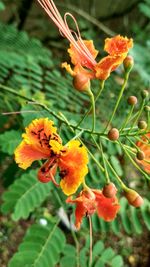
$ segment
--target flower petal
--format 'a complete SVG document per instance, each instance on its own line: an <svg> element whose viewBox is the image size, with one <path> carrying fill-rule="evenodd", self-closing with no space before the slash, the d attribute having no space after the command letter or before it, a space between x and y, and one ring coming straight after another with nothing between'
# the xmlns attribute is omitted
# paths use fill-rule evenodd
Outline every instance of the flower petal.
<svg viewBox="0 0 150 267"><path fill-rule="evenodd" d="M22 141L18 147L16 149L14 153L15 155L15 160L17 164L18 164L20 168L26 169L31 165L33 161L38 160L45 159L49 156L48 155L44 150L42 151L39 150L35 147L37 146L27 144L25 141Z"/></svg>
<svg viewBox="0 0 150 267"><path fill-rule="evenodd" d="M96 74L96 78L100 79L101 80L105 80L109 77L111 72L115 70L119 65L123 63L123 61L125 58L125 56L123 55L119 56L107 56L105 57L101 60L100 61L95 67Z"/></svg>
<svg viewBox="0 0 150 267"><path fill-rule="evenodd" d="M40 118L42 119L37 119L33 120L25 130L26 132L22 135L23 139L23 140L20 145L19 145L15 151L15 159L21 168L25 169L31 165L33 161L41 159L46 159L52 156L56 153L56 143L58 143L57 150L57 154L58 152L58 147L62 148L61 147L61 140L59 136L56 131L57 130L53 125L53 121L48 120L48 118ZM51 146L50 142L53 142Z"/></svg>
<svg viewBox="0 0 150 267"><path fill-rule="evenodd" d="M109 53L108 54L113 56L116 55L127 54L129 50L129 49L133 47L133 40L131 39L126 38L128 37L124 37L122 36L118 35L112 38L107 38L105 41L105 43L104 50Z"/></svg>
<svg viewBox="0 0 150 267"><path fill-rule="evenodd" d="M69 56L70 54L72 64L75 65L79 64L84 67L91 68L92 68L92 67L88 61L87 63L87 61L84 57L84 55L81 55L72 44L70 44L70 48L68 50ZM85 45L90 52L93 57L93 59L95 59L98 53L98 52L95 48L92 40L83 40L84 45ZM79 40L77 43L80 45ZM83 48L82 49L83 51Z"/></svg>
<svg viewBox="0 0 150 267"><path fill-rule="evenodd" d="M87 164L88 162L88 156L86 148L83 145L82 147L80 142L76 140L71 140L66 147L66 152L62 153L58 164L60 169L60 175L62 179L60 183L60 185L63 191L66 195L70 195L76 192L76 191L80 185L83 181L85 176L88 172Z"/></svg>
<svg viewBox="0 0 150 267"><path fill-rule="evenodd" d="M97 206L97 210L98 216L104 219L104 220L109 222L110 221L114 220L120 208L120 205L118 204L118 200L115 196L115 198L107 198L104 196L100 190L93 190L94 193L96 198Z"/></svg>

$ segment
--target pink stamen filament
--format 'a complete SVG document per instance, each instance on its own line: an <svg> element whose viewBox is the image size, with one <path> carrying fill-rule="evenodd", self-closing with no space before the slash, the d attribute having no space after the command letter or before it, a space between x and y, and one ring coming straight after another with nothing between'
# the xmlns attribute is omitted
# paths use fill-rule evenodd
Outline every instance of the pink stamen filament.
<svg viewBox="0 0 150 267"><path fill-rule="evenodd" d="M43 8L53 21L59 29L62 34L69 40L79 53L85 57L85 58L92 66L96 64L96 62L94 58L88 49L85 45L81 38L81 37L78 25L75 18L74 18L72 14L68 13L66 13L63 20L60 14L53 1L51 0L38 0L38 1ZM75 24L77 30L78 42L74 38L66 20L67 16L70 16L73 20Z"/></svg>

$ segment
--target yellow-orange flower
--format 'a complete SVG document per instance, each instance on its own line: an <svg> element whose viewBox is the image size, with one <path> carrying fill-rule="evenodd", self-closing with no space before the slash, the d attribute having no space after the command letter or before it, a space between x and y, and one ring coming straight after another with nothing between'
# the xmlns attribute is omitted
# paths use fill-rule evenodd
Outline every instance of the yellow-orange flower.
<svg viewBox="0 0 150 267"><path fill-rule="evenodd" d="M65 152L61 154L59 162L60 173L61 179L60 185L63 191L66 195L70 195L76 192L76 191L81 184L84 180L85 175L88 173L87 162L88 164L88 157L86 147L82 146L80 142L76 140L71 140L68 144Z"/></svg>
<svg viewBox="0 0 150 267"><path fill-rule="evenodd" d="M112 38L106 38L105 43L104 49L109 55L97 63L95 59L98 53L98 52L95 48L92 40L82 40L78 24L74 16L68 12L62 17L53 0L38 0L38 1L55 24L58 28L60 32L70 43L70 47L68 50L71 60L72 65L73 63L73 69L70 64L65 63L62 64L63 69L64 68L74 77L81 71L85 76L87 75L89 79L96 79L105 80L109 77L110 73L118 67L122 63L126 56L130 48L132 47L133 43L132 39L118 35ZM74 23L76 28L76 32L71 30L67 22L68 15L72 19Z"/></svg>
<svg viewBox="0 0 150 267"><path fill-rule="evenodd" d="M26 132L22 135L23 139L20 145L16 148L15 153L15 158L16 162L21 168L26 169L31 165L33 161L38 160L44 159L46 160L38 172L38 178L42 183L46 183L51 181L57 186L59 185L55 180L54 176L55 176L57 169L59 166L61 180L60 185L64 193L67 195L74 194L80 185L84 180L84 178L88 171L87 165L88 161L88 157L86 149L79 141L75 140L70 141L67 146L63 146L60 136L57 133L57 129L53 126L53 122L47 118L42 118L40 119L33 120L31 124L26 128Z"/></svg>
<svg viewBox="0 0 150 267"><path fill-rule="evenodd" d="M145 155L145 158L142 160L138 161L139 163L140 164L141 164L146 172L150 173L150 133L148 133L140 139L142 139L142 140L137 142L136 144Z"/></svg>
<svg viewBox="0 0 150 267"><path fill-rule="evenodd" d="M74 66L73 70L70 65L71 64L63 63L62 66L63 68L67 68L65 69L73 76L77 75L80 72L89 77L89 79L96 79L105 80L109 77L111 72L115 70L119 65L123 63L124 59L125 59L130 48L132 48L133 44L133 43L132 39L128 39L127 37L123 37L119 35L115 36L115 37L106 39L104 49L109 55L101 59L98 63L96 61L95 64L94 64L89 61L85 60L85 56L80 54L72 44L71 44L69 49L68 50L71 60L71 62ZM98 52L94 47L93 43L90 39L90 41L85 40L87 41L83 41L85 46L93 57L94 61L96 57L98 53Z"/></svg>
<svg viewBox="0 0 150 267"><path fill-rule="evenodd" d="M14 153L15 155L15 160L16 162L21 168L26 169L36 160L47 159L49 159L54 152L53 147L51 141L53 140L57 141L57 143L61 145L61 139L57 133L57 129L53 125L53 121L49 120L47 119L49 118L42 118L40 119L36 119L32 121L28 127L26 127L25 131L26 131L22 136L23 140L19 146L16 149Z"/></svg>

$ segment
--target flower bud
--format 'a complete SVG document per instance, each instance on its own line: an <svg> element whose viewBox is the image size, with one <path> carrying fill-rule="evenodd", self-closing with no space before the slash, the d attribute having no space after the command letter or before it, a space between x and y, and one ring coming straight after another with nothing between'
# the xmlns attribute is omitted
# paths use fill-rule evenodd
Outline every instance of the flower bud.
<svg viewBox="0 0 150 267"><path fill-rule="evenodd" d="M116 193L117 193L117 189L114 183L110 183L106 185L105 185L102 191L103 195L107 198L111 198L115 197Z"/></svg>
<svg viewBox="0 0 150 267"><path fill-rule="evenodd" d="M145 153L142 151L138 151L136 155L137 159L140 160L144 160L145 156Z"/></svg>
<svg viewBox="0 0 150 267"><path fill-rule="evenodd" d="M148 90L143 90L141 93L142 98L144 99L148 98L149 94Z"/></svg>
<svg viewBox="0 0 150 267"><path fill-rule="evenodd" d="M150 112L150 105L149 107L148 105L144 107L144 109L146 112Z"/></svg>
<svg viewBox="0 0 150 267"><path fill-rule="evenodd" d="M115 141L119 139L119 132L117 128L112 128L108 133L108 137L111 141Z"/></svg>
<svg viewBox="0 0 150 267"><path fill-rule="evenodd" d="M127 101L129 105L132 105L133 106L137 104L137 97L133 96L130 96Z"/></svg>
<svg viewBox="0 0 150 267"><path fill-rule="evenodd" d="M144 202L141 196L135 191L131 189L128 189L124 194L126 198L127 199L129 204L135 207L140 207L143 203Z"/></svg>
<svg viewBox="0 0 150 267"><path fill-rule="evenodd" d="M124 59L123 66L124 64L124 68L126 72L130 72L134 64L134 61L132 56L128 56Z"/></svg>
<svg viewBox="0 0 150 267"><path fill-rule="evenodd" d="M141 129L146 129L147 127L147 123L144 121L139 121L138 124L138 128Z"/></svg>
<svg viewBox="0 0 150 267"><path fill-rule="evenodd" d="M73 81L73 85L75 89L82 92L83 91L88 91L90 88L90 81L89 77L88 77L82 73L78 73L74 76Z"/></svg>

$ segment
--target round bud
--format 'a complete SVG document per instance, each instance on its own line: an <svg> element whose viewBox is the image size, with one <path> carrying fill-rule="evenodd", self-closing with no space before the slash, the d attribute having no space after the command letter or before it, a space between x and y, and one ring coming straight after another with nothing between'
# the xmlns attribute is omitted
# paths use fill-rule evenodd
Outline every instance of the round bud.
<svg viewBox="0 0 150 267"><path fill-rule="evenodd" d="M144 152L142 151L138 151L136 155L137 159L140 160L144 160L145 156Z"/></svg>
<svg viewBox="0 0 150 267"><path fill-rule="evenodd" d="M137 97L133 96L130 96L127 101L129 105L132 105L133 106L137 104Z"/></svg>
<svg viewBox="0 0 150 267"><path fill-rule="evenodd" d="M90 80L87 76L82 73L77 73L73 79L73 85L75 89L82 92L83 91L88 91L90 88Z"/></svg>
<svg viewBox="0 0 150 267"><path fill-rule="evenodd" d="M149 94L148 90L143 90L141 93L142 98L144 99L148 98Z"/></svg>
<svg viewBox="0 0 150 267"><path fill-rule="evenodd" d="M115 197L116 193L117 193L117 189L114 183L110 183L106 185L105 185L102 191L103 195L107 198L111 198Z"/></svg>
<svg viewBox="0 0 150 267"><path fill-rule="evenodd" d="M147 127L147 123L144 121L139 121L138 124L138 128L141 129L146 129Z"/></svg>
<svg viewBox="0 0 150 267"><path fill-rule="evenodd" d="M135 191L131 189L128 189L124 194L126 198L127 199L129 204L135 207L140 207L143 203L144 202L141 196Z"/></svg>
<svg viewBox="0 0 150 267"><path fill-rule="evenodd" d="M134 64L134 61L132 56L127 56L124 60L123 64L124 66L125 71L127 72L131 71L132 68Z"/></svg>
<svg viewBox="0 0 150 267"><path fill-rule="evenodd" d="M111 141L115 141L119 139L119 130L116 128L112 128L108 133L108 137Z"/></svg>
<svg viewBox="0 0 150 267"><path fill-rule="evenodd" d="M147 113L148 112L150 111L150 105L149 107L148 105L144 107L144 109Z"/></svg>

